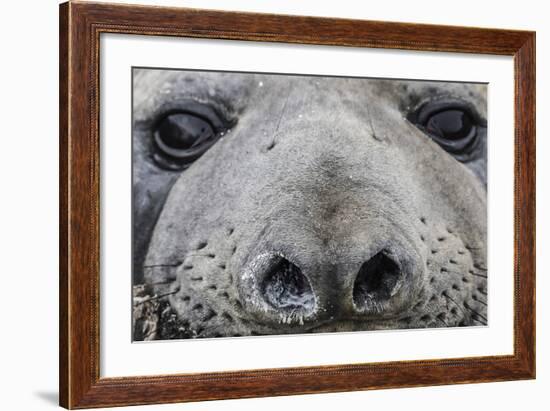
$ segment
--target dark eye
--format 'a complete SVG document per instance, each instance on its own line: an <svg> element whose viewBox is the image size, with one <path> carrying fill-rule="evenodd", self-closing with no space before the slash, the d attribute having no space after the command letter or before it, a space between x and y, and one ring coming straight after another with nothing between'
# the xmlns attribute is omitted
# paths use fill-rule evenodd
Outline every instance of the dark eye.
<svg viewBox="0 0 550 411"><path fill-rule="evenodd" d="M427 131L434 136L451 141L455 141L465 139L474 134L476 130L472 120L469 114L459 109L448 109L433 114L428 118L425 126Z"/></svg>
<svg viewBox="0 0 550 411"><path fill-rule="evenodd" d="M184 169L206 152L224 133L228 125L222 122L217 114L210 107L194 103L188 103L180 110L172 110L159 117L153 127L153 158L158 165L164 168L175 170Z"/></svg>
<svg viewBox="0 0 550 411"><path fill-rule="evenodd" d="M154 132L154 140L160 150L168 155L179 159L186 158L190 159L200 152L200 148L206 143L212 140L215 135L214 129L210 123L204 119L195 115L188 113L180 113L176 112L165 116L158 124Z"/></svg>
<svg viewBox="0 0 550 411"><path fill-rule="evenodd" d="M448 152L454 155L461 160L473 152L477 146L478 138L478 128L482 126L481 122L473 109L466 103L458 101L438 101L426 103L414 112L409 114L408 120L412 122Z"/></svg>

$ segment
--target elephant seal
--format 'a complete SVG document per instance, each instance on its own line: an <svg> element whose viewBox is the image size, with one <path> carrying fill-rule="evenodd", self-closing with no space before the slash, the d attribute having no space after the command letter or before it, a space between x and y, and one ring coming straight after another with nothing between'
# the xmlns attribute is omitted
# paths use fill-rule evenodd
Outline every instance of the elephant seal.
<svg viewBox="0 0 550 411"><path fill-rule="evenodd" d="M144 283L158 302L158 324L150 334L135 331L134 339L188 338L487 325L486 202L487 123L485 84L152 69L141 68L133 71L133 186L134 284Z"/></svg>

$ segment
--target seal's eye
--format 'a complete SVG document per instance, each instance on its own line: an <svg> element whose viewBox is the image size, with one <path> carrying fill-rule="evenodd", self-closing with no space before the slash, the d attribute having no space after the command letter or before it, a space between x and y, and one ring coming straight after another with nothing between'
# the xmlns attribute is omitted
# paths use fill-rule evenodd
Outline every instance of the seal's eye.
<svg viewBox="0 0 550 411"><path fill-rule="evenodd" d="M478 138L478 128L485 126L473 108L467 103L460 101L436 101L426 103L416 110L408 115L407 119L413 123L448 152L454 155L461 160L465 159L468 155L474 152L477 146Z"/></svg>
<svg viewBox="0 0 550 411"><path fill-rule="evenodd" d="M163 153L175 158L181 159L186 158L190 159L200 152L202 146L212 140L215 135L212 125L206 120L191 113L177 112L166 115L159 123L154 131L154 139L157 146Z"/></svg>
<svg viewBox="0 0 550 411"><path fill-rule="evenodd" d="M224 135L227 131L236 121L227 121L210 105L185 100L177 103L177 107L172 107L160 114L152 125L152 158L159 167L170 170L179 171L185 169L201 156Z"/></svg>
<svg viewBox="0 0 550 411"><path fill-rule="evenodd" d="M475 126L468 113L458 109L448 109L435 113L428 118L425 127L428 132L433 135L443 139L454 141L466 138L475 132Z"/></svg>

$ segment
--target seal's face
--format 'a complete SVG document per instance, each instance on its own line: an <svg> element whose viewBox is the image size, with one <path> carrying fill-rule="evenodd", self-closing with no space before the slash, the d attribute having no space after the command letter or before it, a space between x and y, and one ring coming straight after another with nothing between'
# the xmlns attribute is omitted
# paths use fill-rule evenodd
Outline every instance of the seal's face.
<svg viewBox="0 0 550 411"><path fill-rule="evenodd" d="M156 295L166 295L184 336L200 337L450 326L486 324L486 85L293 76L139 70L134 73L134 210L135 267L146 283L154 284Z"/></svg>

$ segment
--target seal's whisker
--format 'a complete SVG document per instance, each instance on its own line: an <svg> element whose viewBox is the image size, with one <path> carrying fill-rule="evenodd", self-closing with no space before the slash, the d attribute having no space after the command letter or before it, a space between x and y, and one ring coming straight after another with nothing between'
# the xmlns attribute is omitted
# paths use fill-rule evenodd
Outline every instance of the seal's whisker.
<svg viewBox="0 0 550 411"><path fill-rule="evenodd" d="M176 281L176 278L172 279L171 279L163 281L147 283L147 285L154 286L159 285L163 285L170 284Z"/></svg>
<svg viewBox="0 0 550 411"><path fill-rule="evenodd" d="M461 305L459 305L452 297L451 298L445 290L442 294L444 297L448 299L452 302L461 310L465 317L471 318L471 315L468 314Z"/></svg>
<svg viewBox="0 0 550 411"><path fill-rule="evenodd" d="M469 306L467 302L464 302L464 307L471 311L473 313L487 322L487 318L475 310L471 307Z"/></svg>
<svg viewBox="0 0 550 411"><path fill-rule="evenodd" d="M475 296L471 297L473 298L473 300L486 306L487 306L487 302L482 300Z"/></svg>
<svg viewBox="0 0 550 411"><path fill-rule="evenodd" d="M168 267L177 267L181 265L183 263L181 262L176 262L174 263L159 264L147 265L143 265L143 268L147 268Z"/></svg>
<svg viewBox="0 0 550 411"><path fill-rule="evenodd" d="M472 317L472 320L477 322L481 324L486 326L487 324L487 322L482 321L476 318Z"/></svg>
<svg viewBox="0 0 550 411"><path fill-rule="evenodd" d="M215 256L214 254L210 253L190 253L185 255L185 258L192 257L201 257L214 258Z"/></svg>
<svg viewBox="0 0 550 411"><path fill-rule="evenodd" d="M153 296L145 300L137 302L134 305L136 306L144 304L144 303L159 299L166 297L170 295L177 294L175 293L179 292L179 288L178 290L174 290L174 291L159 295Z"/></svg>

